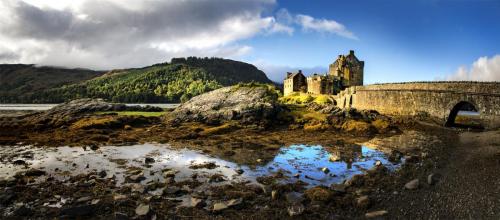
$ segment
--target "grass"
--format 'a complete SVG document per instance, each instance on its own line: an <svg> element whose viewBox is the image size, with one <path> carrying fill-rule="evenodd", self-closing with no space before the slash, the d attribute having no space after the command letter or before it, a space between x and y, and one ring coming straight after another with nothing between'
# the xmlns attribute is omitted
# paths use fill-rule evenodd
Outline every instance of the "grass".
<svg viewBox="0 0 500 220"><path fill-rule="evenodd" d="M282 103L287 104L305 104L309 103L314 102L318 104L328 104L332 102L331 96L329 95L324 95L320 94L320 95L295 92L289 95L285 96L284 96L279 99Z"/></svg>
<svg viewBox="0 0 500 220"><path fill-rule="evenodd" d="M70 126L70 129L79 129L98 128L105 128L110 126L114 126L120 123L115 119L111 117L105 117L103 118L84 118L77 121Z"/></svg>
<svg viewBox="0 0 500 220"><path fill-rule="evenodd" d="M115 114L122 116L136 116L153 117L158 117L162 116L167 113L165 111L161 112L151 112L133 111L108 111L104 112L97 112L96 114L102 115L111 114Z"/></svg>

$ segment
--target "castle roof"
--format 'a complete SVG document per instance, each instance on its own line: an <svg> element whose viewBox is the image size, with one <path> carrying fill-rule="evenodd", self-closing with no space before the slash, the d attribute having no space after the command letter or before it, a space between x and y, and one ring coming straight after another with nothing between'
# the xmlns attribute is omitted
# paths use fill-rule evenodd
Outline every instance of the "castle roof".
<svg viewBox="0 0 500 220"><path fill-rule="evenodd" d="M305 77L302 73L302 71L300 70L296 72L287 72L286 80L287 79L293 78L299 75L303 75L301 76Z"/></svg>

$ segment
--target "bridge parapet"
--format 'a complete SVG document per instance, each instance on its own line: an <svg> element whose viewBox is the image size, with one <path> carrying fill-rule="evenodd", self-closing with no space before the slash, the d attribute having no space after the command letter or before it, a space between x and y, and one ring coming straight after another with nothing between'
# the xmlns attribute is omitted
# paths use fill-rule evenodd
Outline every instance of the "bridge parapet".
<svg viewBox="0 0 500 220"><path fill-rule="evenodd" d="M378 111L383 114L402 115L408 115L427 114L442 121L444 124L452 114L457 104L463 102L467 102L473 105L480 114L480 116L487 128L495 128L500 127L500 83L496 82L417 82L413 83L399 83L379 84L351 87L339 93L335 98L337 105L344 108L369 109Z"/></svg>

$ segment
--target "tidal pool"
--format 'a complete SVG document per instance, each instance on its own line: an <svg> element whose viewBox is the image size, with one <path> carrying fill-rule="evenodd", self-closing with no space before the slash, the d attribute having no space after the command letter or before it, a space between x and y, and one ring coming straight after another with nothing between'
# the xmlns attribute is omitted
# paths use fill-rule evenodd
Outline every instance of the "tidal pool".
<svg viewBox="0 0 500 220"><path fill-rule="evenodd" d="M127 178L140 171L145 178L142 183L156 181L160 182L165 181L165 173L170 171L175 173L175 181L181 181L191 179L194 174L199 181L208 182L211 176L217 174L224 178L218 184L239 182L244 183L256 182L257 177L264 176L275 176L279 173L284 175L276 180L284 183L293 182L300 180L309 184L309 187L320 185L329 185L333 183L339 183L374 166L377 160L392 170L400 165L390 163L384 153L364 146L354 145L339 147L331 147L296 145L282 147L271 161L262 161L260 165L252 167L212 156L199 151L184 149L176 149L164 144L144 144L129 146L110 146L102 147L95 151L88 148L74 147L41 148L29 146L8 146L0 147L0 179L12 177L18 172L33 168L46 171L47 175L40 177L39 182L50 176L62 180L78 174L106 171L106 178L114 178L117 186L125 183ZM146 158L152 158L154 162L145 163ZM210 166L194 166L194 165L212 164ZM26 165L14 165L21 164L23 160Z"/></svg>

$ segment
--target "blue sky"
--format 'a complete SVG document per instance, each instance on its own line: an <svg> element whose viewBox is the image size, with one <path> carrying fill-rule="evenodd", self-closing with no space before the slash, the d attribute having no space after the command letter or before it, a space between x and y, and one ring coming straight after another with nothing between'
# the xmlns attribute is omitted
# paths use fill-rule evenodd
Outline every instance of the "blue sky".
<svg viewBox="0 0 500 220"><path fill-rule="evenodd" d="M372 1L361 1L316 1L312 4L301 1L279 1L277 8L285 8L291 13L307 14L319 18L334 20L344 25L360 39L355 40L332 34L327 34L296 31L292 36L286 35L260 36L248 41L253 48L253 53L247 58L249 62L257 57L275 64L302 66L306 67L325 66L329 63L340 53L347 53L349 49L354 49L359 59L365 60L365 83L404 81L434 80L438 78L445 78L447 74L453 74L461 65L470 65L480 57L486 56L491 57L500 53L500 1L474 1L470 0L442 1L406 1L394 0Z"/></svg>
<svg viewBox="0 0 500 220"><path fill-rule="evenodd" d="M328 66L340 54L345 54L354 49L358 58L365 61L365 84L404 81L459 80L500 81L500 0L351 0L347 1L321 0L308 1L276 0L187 0L183 1L155 0L1 0L0 7L0 63L31 63L46 65L87 68L103 70L144 66L167 61L174 57L196 56L205 57L222 57L249 62L265 72L271 80L282 81L286 71L301 69L308 74L325 72Z"/></svg>

